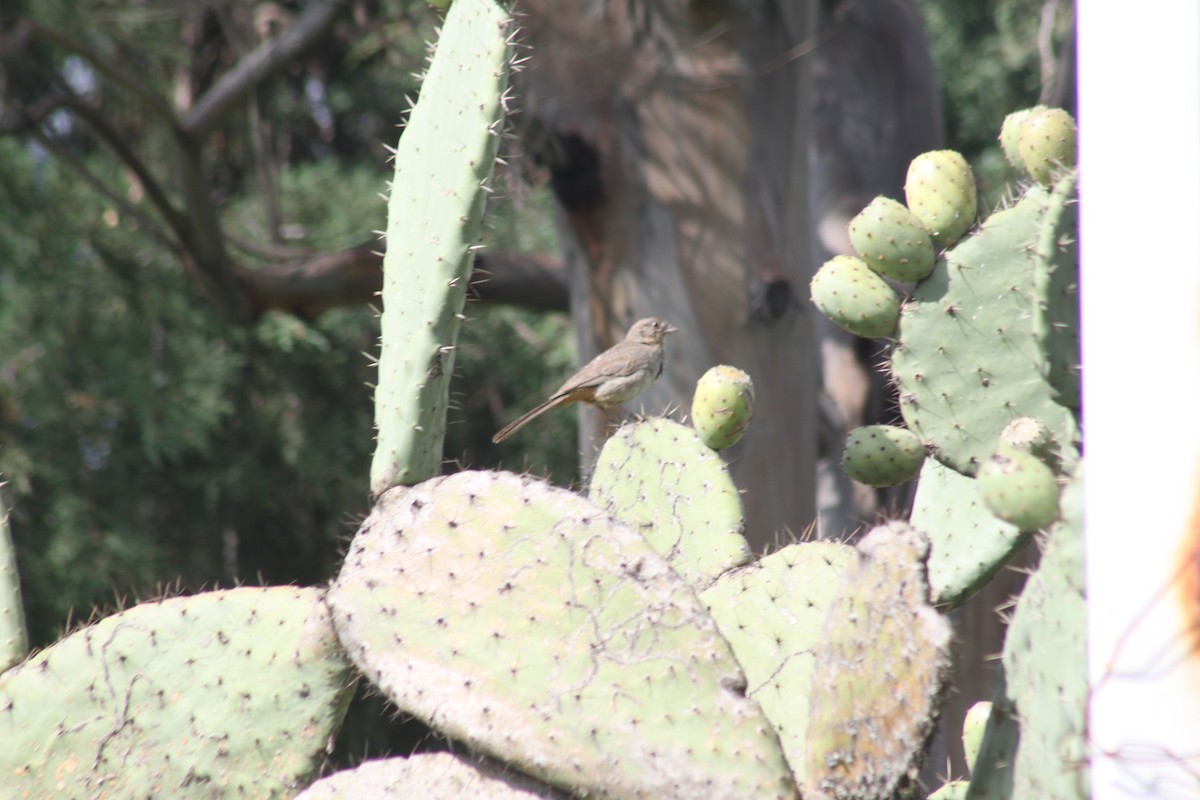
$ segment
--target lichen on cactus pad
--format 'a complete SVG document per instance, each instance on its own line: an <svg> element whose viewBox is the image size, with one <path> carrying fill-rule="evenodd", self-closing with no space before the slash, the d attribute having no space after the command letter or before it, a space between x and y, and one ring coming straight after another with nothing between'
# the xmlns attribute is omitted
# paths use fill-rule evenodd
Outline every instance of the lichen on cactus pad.
<svg viewBox="0 0 1200 800"><path fill-rule="evenodd" d="M892 357L892 374L898 385L900 410L908 427L918 434L939 460L965 474L973 475L981 462L992 454L1001 431L1011 420L1025 416L1043 420L1063 447L1074 443L1078 434L1073 413L1054 401L1054 392L1044 377L1042 358L1032 332L1034 280L1033 248L1047 212L1048 193L1034 186L1017 205L989 216L978 231L939 258L933 274L919 284L901 314L899 340Z"/></svg>
<svg viewBox="0 0 1200 800"><path fill-rule="evenodd" d="M917 476L925 459L925 450L919 438L908 429L887 425L860 426L850 431L846 439L841 465L847 477L873 487L891 487L908 481Z"/></svg>
<svg viewBox="0 0 1200 800"><path fill-rule="evenodd" d="M211 798L215 796L290 798L322 762L328 740L340 724L352 691L352 680L319 590L278 587L236 589L145 603L81 629L0 676L0 768L7 797L136 797Z"/></svg>
<svg viewBox="0 0 1200 800"><path fill-rule="evenodd" d="M886 338L894 334L900 311L899 297L883 278L868 267L861 259L845 256L836 256L821 267L810 281L811 298L818 309L837 325L850 333L867 338Z"/></svg>
<svg viewBox="0 0 1200 800"><path fill-rule="evenodd" d="M927 230L907 207L895 200L880 195L850 221L849 238L856 252L870 268L882 275L898 281L916 281L927 277L934 267L935 255L933 243Z"/></svg>
<svg viewBox="0 0 1200 800"><path fill-rule="evenodd" d="M923 534L898 520L873 529L857 544L857 560L845 573L816 647L803 786L805 800L886 800L911 787L933 731L950 666L951 629L947 620L930 605L925 563L929 545Z"/></svg>
<svg viewBox="0 0 1200 800"><path fill-rule="evenodd" d="M794 774L799 775L804 766L815 647L823 634L825 618L841 584L842 575L857 558L851 546L830 542L807 542L787 546L749 566L728 572L700 596L745 671L748 684L747 695L759 704L777 732Z"/></svg>
<svg viewBox="0 0 1200 800"><path fill-rule="evenodd" d="M423 753L406 757L397 757L367 761L355 768L336 772L318 781L296 796L295 800L447 800L461 798L468 800L566 800L566 795L511 770L481 759L450 753Z"/></svg>
<svg viewBox="0 0 1200 800"><path fill-rule="evenodd" d="M532 478L505 473L463 472L386 492L357 534L329 597L338 635L354 663L397 707L476 749L549 783L592 797L788 798L796 792L778 741L758 706L744 697L745 678L727 644L690 586L637 533L576 494Z"/></svg>
<svg viewBox="0 0 1200 800"><path fill-rule="evenodd" d="M742 500L722 458L702 442L693 430L667 419L658 418L622 426L605 444L597 460L590 483L589 497L593 503L642 534L654 550L669 561L674 569L700 590L707 586L728 569L750 562L752 554L744 535L745 522Z"/></svg>
<svg viewBox="0 0 1200 800"><path fill-rule="evenodd" d="M924 152L910 163L904 188L908 207L916 218L923 224L934 242L944 247L954 244L974 223L977 211L977 192L973 171L963 156L954 150Z"/></svg>
<svg viewBox="0 0 1200 800"><path fill-rule="evenodd" d="M754 387L749 375L740 369L724 365L718 365L709 369L698 381L691 408L692 423L701 440L713 450L720 450L734 445L742 438L750 423L754 405Z"/></svg>

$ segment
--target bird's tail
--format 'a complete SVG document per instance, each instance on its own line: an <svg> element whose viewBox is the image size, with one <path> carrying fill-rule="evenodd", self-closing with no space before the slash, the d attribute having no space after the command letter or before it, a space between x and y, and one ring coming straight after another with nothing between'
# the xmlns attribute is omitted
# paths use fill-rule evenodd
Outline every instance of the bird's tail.
<svg viewBox="0 0 1200 800"><path fill-rule="evenodd" d="M536 417L556 406L570 402L567 397L556 395L512 421L493 436L493 443L498 444Z"/></svg>

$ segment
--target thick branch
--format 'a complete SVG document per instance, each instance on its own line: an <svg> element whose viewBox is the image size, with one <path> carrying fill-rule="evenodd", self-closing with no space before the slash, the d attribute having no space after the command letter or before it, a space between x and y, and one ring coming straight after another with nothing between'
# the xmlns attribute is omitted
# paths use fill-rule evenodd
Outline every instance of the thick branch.
<svg viewBox="0 0 1200 800"><path fill-rule="evenodd" d="M244 58L201 97L184 120L184 128L197 139L201 140L216 127L228 112L239 103L258 85L322 38L349 0L326 0L311 6L281 35L264 42Z"/></svg>
<svg viewBox="0 0 1200 800"><path fill-rule="evenodd" d="M369 246L340 252L316 256L298 265L238 271L256 317L269 310L278 310L310 320L333 308L375 303L382 284L382 257ZM544 311L568 311L568 297L564 271L561 262L547 256L500 252L477 255L472 283L471 299L481 302L511 304Z"/></svg>

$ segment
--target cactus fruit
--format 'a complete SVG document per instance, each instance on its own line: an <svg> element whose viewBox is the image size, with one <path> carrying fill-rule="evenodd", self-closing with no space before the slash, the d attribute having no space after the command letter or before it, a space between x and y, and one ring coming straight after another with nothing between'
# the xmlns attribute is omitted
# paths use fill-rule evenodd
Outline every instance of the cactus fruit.
<svg viewBox="0 0 1200 800"><path fill-rule="evenodd" d="M467 471L386 492L357 534L328 598L339 637L354 662L396 706L444 732L539 779L580 794L601 797L791 798L796 793L778 740L758 706L744 696L745 678L729 647L692 589L637 533L576 494L523 475Z"/></svg>
<svg viewBox="0 0 1200 800"><path fill-rule="evenodd" d="M925 450L917 435L904 428L887 425L872 425L855 428L847 435L842 460L842 467L847 476L861 483L875 487L889 487L904 483L917 476L925 459Z"/></svg>
<svg viewBox="0 0 1200 800"><path fill-rule="evenodd" d="M1073 167L1076 162L1076 126L1073 117L1061 108L1049 108L1031 112L1020 121L1017 137L1017 148L1022 163L1028 173L1038 182L1047 186L1052 185L1061 171Z"/></svg>
<svg viewBox="0 0 1200 800"><path fill-rule="evenodd" d="M1024 164L1019 153L1018 136L1021 123L1032 114L1047 110L1046 106L1038 105L1033 107L1020 110L1008 114L1002 123L999 140L1005 158L1013 167L1024 170Z"/></svg>
<svg viewBox="0 0 1200 800"><path fill-rule="evenodd" d="M598 458L589 487L589 500L641 534L655 551L670 562L673 568L699 590L709 585L724 571L751 561L752 553L744 535L745 522L741 497L722 458L702 442L693 430L667 419L654 419L621 428L607 441Z"/></svg>
<svg viewBox="0 0 1200 800"><path fill-rule="evenodd" d="M503 116L503 102L510 60L508 15L492 0L460 0L450 8L420 95L398 144L388 211L378 385L375 391L377 444L371 468L371 490L376 496L395 484L412 484L436 475L441 467L450 379L465 298L485 208L485 187L492 175Z"/></svg>
<svg viewBox="0 0 1200 800"><path fill-rule="evenodd" d="M847 568L857 560L853 547L831 542L809 542L789 545L749 566L729 572L700 596L746 673L748 697L758 703L778 734L788 762L797 775L804 765L813 671L813 651L823 634L824 620Z"/></svg>
<svg viewBox="0 0 1200 800"><path fill-rule="evenodd" d="M468 798L472 800L565 800L565 795L503 767L484 760L453 753L423 753L406 757L397 757L367 761L355 768L336 772L318 781L296 796L294 800L391 800Z"/></svg>
<svg viewBox="0 0 1200 800"><path fill-rule="evenodd" d="M141 604L80 630L0 676L0 768L7 797L140 797L211 798L217 796L290 797L321 764L328 740L340 724L354 686L319 589L278 587L234 589Z"/></svg>
<svg viewBox="0 0 1200 800"><path fill-rule="evenodd" d="M974 223L977 211L977 192L973 171L963 156L956 151L944 150L924 153L918 156L910 163L904 188L908 207L929 233L935 243L944 247L954 244Z"/></svg>
<svg viewBox="0 0 1200 800"><path fill-rule="evenodd" d="M992 709L993 705L992 701L979 701L972 705L965 716L963 725L962 740L968 770L973 771L978 758L983 738Z"/></svg>
<svg viewBox="0 0 1200 800"><path fill-rule="evenodd" d="M1029 543L1031 535L1022 533L1014 526L995 517L984 503L976 481L932 459L927 459L918 481L910 523L929 536L931 550L928 561L928 572L933 600L936 605L954 608L962 605Z"/></svg>
<svg viewBox="0 0 1200 800"><path fill-rule="evenodd" d="M902 522L892 522L874 529L857 544L857 562L848 569L826 619L823 633L815 648L803 795L807 800L883 800L897 795L912 785L935 724L950 665L951 628L947 620L930 606L925 566L929 545L923 534Z"/></svg>
<svg viewBox="0 0 1200 800"><path fill-rule="evenodd" d="M998 518L1010 523L1023 531L1039 530L1051 524L1059 515L1059 487L1056 477L1049 467L1032 454L1014 451L1004 454L996 454L980 468L977 477L979 489L986 505Z"/></svg>
<svg viewBox="0 0 1200 800"><path fill-rule="evenodd" d="M740 440L749 426L754 404L754 387L749 375L742 370L729 366L719 365L709 369L698 381L691 408L693 426L703 442L714 450L720 450L731 446Z"/></svg>
<svg viewBox="0 0 1200 800"><path fill-rule="evenodd" d="M892 356L892 373L898 385L900 408L906 425L921 437L939 460L965 474L973 475L981 462L992 454L1000 432L1010 420L1023 416L1037 417L1048 425L1064 448L1075 442L1078 426L1070 410L1055 402L1053 390L1046 381L1034 342L1032 324L1034 283L1031 247L1044 220L1049 195L1040 187L1033 187L1017 205L991 215L976 233L940 257L931 276L917 286L902 315L898 345Z"/></svg>
<svg viewBox="0 0 1200 800"><path fill-rule="evenodd" d="M905 282L921 280L928 276L934 267L935 253L930 235L920 221L902 203L879 195L865 209L852 219L849 225L849 238L855 250L871 269L886 277Z"/></svg>
<svg viewBox="0 0 1200 800"><path fill-rule="evenodd" d="M821 267L811 280L810 287L813 302L833 322L850 333L867 338L889 338L895 331L900 312L900 301L894 290L862 260L846 256L836 256Z"/></svg>
<svg viewBox="0 0 1200 800"><path fill-rule="evenodd" d="M1036 418L1022 417L1011 421L1001 432L998 451L1002 456L1014 452L1024 452L1035 456L1057 474L1062 470L1062 456L1061 449L1053 433L1046 424Z"/></svg>

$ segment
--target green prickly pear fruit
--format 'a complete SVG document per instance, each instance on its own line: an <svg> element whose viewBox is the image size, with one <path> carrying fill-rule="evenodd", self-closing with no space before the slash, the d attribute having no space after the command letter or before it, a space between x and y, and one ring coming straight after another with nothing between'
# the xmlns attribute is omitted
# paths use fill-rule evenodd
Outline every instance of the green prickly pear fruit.
<svg viewBox="0 0 1200 800"><path fill-rule="evenodd" d="M1042 185L1051 186L1056 176L1062 169L1074 166L1076 159L1076 126L1073 117L1063 109L1051 108L1031 113L1022 120L1018 129L1017 142L1020 159L1027 172Z"/></svg>
<svg viewBox="0 0 1200 800"><path fill-rule="evenodd" d="M1061 455L1059 445L1053 433L1045 423L1038 419L1030 417L1022 417L1009 422L1000 435L1000 444L997 452L1005 456L1013 452L1025 452L1033 455L1057 473L1061 470Z"/></svg>
<svg viewBox="0 0 1200 800"><path fill-rule="evenodd" d="M715 451L737 444L747 429L753 412L754 398L754 387L749 375L741 370L731 366L719 365L708 370L698 382L692 403L691 412L694 427L703 442Z"/></svg>
<svg viewBox="0 0 1200 800"><path fill-rule="evenodd" d="M1040 530L1050 524L1059 516L1059 487L1054 474L1049 467L1032 454L1018 451L1011 451L1006 454L995 454L981 466L977 474L978 485L985 504L994 515L1024 531Z"/></svg>
<svg viewBox="0 0 1200 800"><path fill-rule="evenodd" d="M901 484L915 477L920 470L926 455L925 449L916 434L905 428L887 425L870 425L856 428L850 431L847 437L843 454L842 465L845 474L854 480L875 487L886 487Z"/></svg>
<svg viewBox="0 0 1200 800"><path fill-rule="evenodd" d="M904 205L890 198L878 196L849 223L849 237L854 249L870 268L884 276L900 281L918 281L928 277L934 268L935 256L933 244L924 226Z"/></svg>
<svg viewBox="0 0 1200 800"><path fill-rule="evenodd" d="M963 725L962 739L968 770L974 771L975 766L993 704L989 701L981 701L975 703L968 711L965 717Z"/></svg>
<svg viewBox="0 0 1200 800"><path fill-rule="evenodd" d="M862 260L847 256L837 256L824 264L811 281L810 286L813 303L833 322L850 333L867 338L888 338L895 332L900 312L900 301L894 290Z"/></svg>
<svg viewBox="0 0 1200 800"><path fill-rule="evenodd" d="M1019 129L1022 122L1032 114L1047 110L1046 106L1039 105L1013 112L1007 115L1002 124L999 138L1000 146L1007 160L1013 167L1024 170L1024 164L1019 153L1018 138Z"/></svg>
<svg viewBox="0 0 1200 800"><path fill-rule="evenodd" d="M906 177L905 192L908 207L927 229L934 242L944 247L951 246L974 224L977 210L977 197L975 179L971 167L959 152L948 150L927 152L916 157L910 164Z"/></svg>

